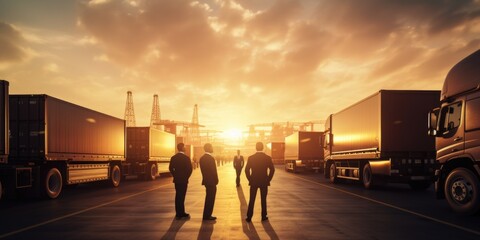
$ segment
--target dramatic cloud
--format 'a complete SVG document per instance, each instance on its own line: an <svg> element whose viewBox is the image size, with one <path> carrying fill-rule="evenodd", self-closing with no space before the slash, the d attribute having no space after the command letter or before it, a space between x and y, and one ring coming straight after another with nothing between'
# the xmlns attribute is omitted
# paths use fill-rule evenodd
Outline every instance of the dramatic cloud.
<svg viewBox="0 0 480 240"><path fill-rule="evenodd" d="M19 62L27 58L27 53L22 46L24 42L24 38L22 37L21 33L9 24L0 21L0 64L3 63Z"/></svg>
<svg viewBox="0 0 480 240"><path fill-rule="evenodd" d="M126 90L133 90L138 123L149 124L153 93L158 93L163 118L190 121L194 104L200 104L200 122L210 128L243 127L250 123L281 121L305 121L321 119L381 89L439 89L449 68L463 57L480 48L480 4L478 0L362 0L285 0L271 1L237 0L84 0L75 2L75 27L64 31L31 27L27 24L19 24L22 34L7 24L0 24L0 36L1 48L0 64L18 62L5 71L5 76L15 81L25 91L41 90L58 94L122 118ZM36 58L29 63L20 63L30 48L36 51ZM32 75L39 81L31 84Z"/></svg>

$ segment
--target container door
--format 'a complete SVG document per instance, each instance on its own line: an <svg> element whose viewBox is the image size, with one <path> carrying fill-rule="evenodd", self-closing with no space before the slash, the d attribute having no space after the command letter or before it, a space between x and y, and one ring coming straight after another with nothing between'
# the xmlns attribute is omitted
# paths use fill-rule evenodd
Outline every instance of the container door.
<svg viewBox="0 0 480 240"><path fill-rule="evenodd" d="M463 122L462 111L463 113L464 101L458 101L451 104L443 106L440 111L440 119L438 127L440 133L437 139L437 159L441 161L464 153L465 125Z"/></svg>

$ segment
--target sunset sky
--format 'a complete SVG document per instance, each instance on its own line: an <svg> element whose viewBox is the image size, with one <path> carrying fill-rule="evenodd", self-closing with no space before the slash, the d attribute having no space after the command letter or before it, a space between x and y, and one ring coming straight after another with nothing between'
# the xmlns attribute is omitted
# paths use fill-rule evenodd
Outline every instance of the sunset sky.
<svg viewBox="0 0 480 240"><path fill-rule="evenodd" d="M85 0L79 1L57 0L0 0L0 78L10 81L10 93L43 93L121 118L124 114L127 91L132 91L137 125L149 125L153 96L158 93L162 119L191 121L194 103L199 105L199 121L209 129L223 130L244 128L251 123L322 120L328 116L381 89L439 90L448 71L457 61L480 48L480 0L281 0L277 1L255 0L216 0L198 1L176 0Z"/></svg>

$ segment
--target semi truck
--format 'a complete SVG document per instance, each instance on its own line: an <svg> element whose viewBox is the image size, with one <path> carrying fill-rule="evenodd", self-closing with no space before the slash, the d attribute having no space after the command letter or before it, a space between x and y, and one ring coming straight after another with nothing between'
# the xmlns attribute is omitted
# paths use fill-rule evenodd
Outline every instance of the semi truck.
<svg viewBox="0 0 480 240"><path fill-rule="evenodd" d="M285 137L285 147L284 151L285 167L285 171L291 171L295 173L299 171L312 170L319 171L323 170L324 154L322 147L322 142L323 132L317 132L299 131Z"/></svg>
<svg viewBox="0 0 480 240"><path fill-rule="evenodd" d="M438 168L435 172L435 190L437 199L446 199L451 208L458 213L467 215L477 213L480 209L480 77L480 49L458 62L449 72L444 82L440 98L440 102L430 113L428 131L430 136L435 136L436 146L436 159L438 163Z"/></svg>
<svg viewBox="0 0 480 240"><path fill-rule="evenodd" d="M127 150L126 161L123 167L123 172L124 176L132 175L136 175L146 180L154 180L160 174L169 172L168 167L171 158L175 153L176 146L175 145L175 135L170 133L166 132L150 127L127 127Z"/></svg>
<svg viewBox="0 0 480 240"><path fill-rule="evenodd" d="M439 103L440 91L390 90L381 90L376 93L335 114L331 114L327 119L325 125L324 149L325 155L325 169L324 176L334 183L341 179L350 179L362 182L365 188L370 188L375 185L387 182L408 183L412 189L427 189L433 182L435 163L435 141L424 132L427 126L426 121L429 111Z"/></svg>
<svg viewBox="0 0 480 240"><path fill-rule="evenodd" d="M64 186L82 183L108 180L113 187L118 187L120 183L122 163L125 159L125 121L93 110L89 109L46 95L8 95L8 81L1 81L2 88L1 97L2 123L1 127L3 152L0 177L3 187L7 193L32 193L53 199L59 196Z"/></svg>

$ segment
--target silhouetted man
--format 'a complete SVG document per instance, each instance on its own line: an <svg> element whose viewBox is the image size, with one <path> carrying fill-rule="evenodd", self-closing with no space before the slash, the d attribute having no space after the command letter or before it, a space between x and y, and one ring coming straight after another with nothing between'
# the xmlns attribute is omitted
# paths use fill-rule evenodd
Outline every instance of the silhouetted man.
<svg viewBox="0 0 480 240"><path fill-rule="evenodd" d="M216 192L216 186L219 182L217 172L216 163L214 157L212 156L213 150L212 144L208 143L204 145L205 154L199 160L201 172L203 177L202 184L206 189L206 194L203 215L203 220L216 220L216 217L212 215L215 200Z"/></svg>
<svg viewBox="0 0 480 240"><path fill-rule="evenodd" d="M242 155L240 155L240 150L237 150L237 154L234 158L233 163L233 165L236 171L236 186L239 187L240 185L240 178L241 172L244 166L244 159Z"/></svg>
<svg viewBox="0 0 480 240"><path fill-rule="evenodd" d="M176 219L187 218L191 216L185 212L185 208L184 203L188 184L188 180L191 175L192 171L192 166L190 158L185 154L185 147L183 143L180 143L177 145L178 153L171 157L169 166L169 170L172 174L176 192L175 201Z"/></svg>
<svg viewBox="0 0 480 240"><path fill-rule="evenodd" d="M250 196L246 220L247 222L251 222L257 190L260 189L261 197L262 221L268 220L267 211L267 206L266 199L268 191L268 186L270 186L270 181L272 180L275 170L271 157L267 155L263 152L263 143L257 141L256 146L257 152L253 155L249 157L245 168L245 172L246 176L249 181L250 189Z"/></svg>

